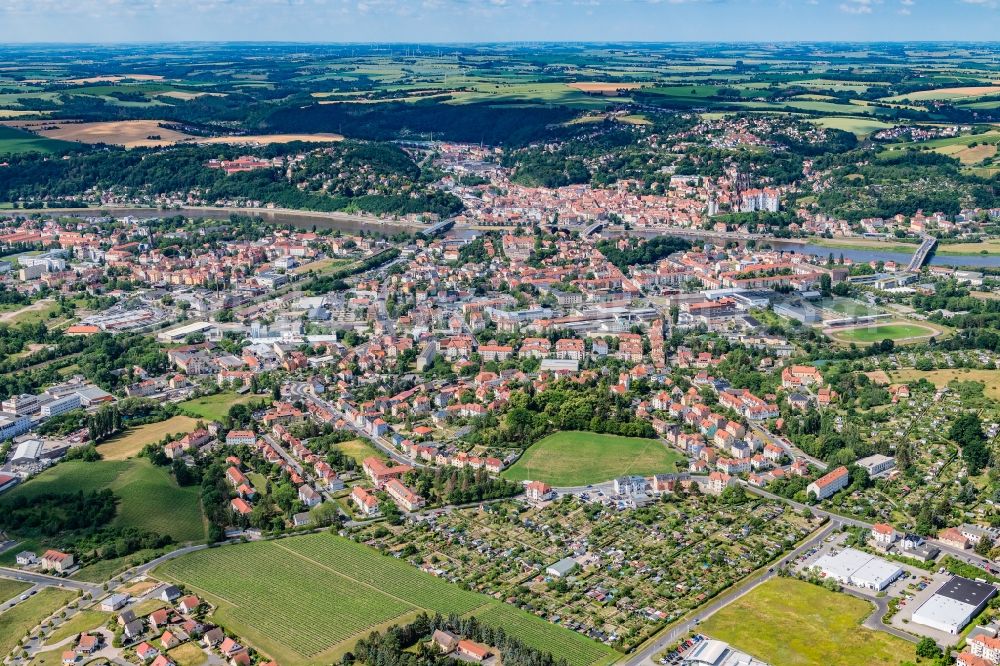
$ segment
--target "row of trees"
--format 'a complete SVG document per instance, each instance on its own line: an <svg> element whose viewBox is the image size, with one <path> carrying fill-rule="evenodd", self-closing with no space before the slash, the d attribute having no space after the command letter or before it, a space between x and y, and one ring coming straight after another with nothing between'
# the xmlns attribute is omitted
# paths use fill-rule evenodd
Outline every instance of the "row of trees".
<svg viewBox="0 0 1000 666"><path fill-rule="evenodd" d="M375 632L359 640L353 651L342 658L341 664L361 663L370 666L441 666L454 663L453 659L441 653L437 647L428 642L420 643L422 639L429 638L435 630L444 630L474 641L488 645L497 651L503 664L507 666L567 666L568 661L531 647L506 632L503 627L495 627L481 623L476 617L463 618L456 615L450 615L446 618L439 614L432 616L421 614L411 624L391 627L383 633Z"/></svg>

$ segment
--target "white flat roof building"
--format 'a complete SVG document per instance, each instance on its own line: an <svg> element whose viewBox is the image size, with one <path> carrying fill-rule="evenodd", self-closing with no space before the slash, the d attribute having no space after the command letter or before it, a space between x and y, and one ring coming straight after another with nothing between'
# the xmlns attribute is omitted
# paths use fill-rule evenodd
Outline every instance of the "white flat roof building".
<svg viewBox="0 0 1000 666"><path fill-rule="evenodd" d="M919 624L951 634L957 634L982 610L990 599L997 594L997 589L992 585L987 583L954 576L917 609L913 612L912 621Z"/></svg>
<svg viewBox="0 0 1000 666"><path fill-rule="evenodd" d="M888 561L851 548L846 548L835 555L824 555L815 562L814 566L819 568L827 577L831 577L843 584L848 584L877 591L881 591L903 574L902 568Z"/></svg>
<svg viewBox="0 0 1000 666"><path fill-rule="evenodd" d="M747 654L731 648L727 643L717 640L707 639L700 642L685 655L683 663L686 666L768 666L764 663Z"/></svg>

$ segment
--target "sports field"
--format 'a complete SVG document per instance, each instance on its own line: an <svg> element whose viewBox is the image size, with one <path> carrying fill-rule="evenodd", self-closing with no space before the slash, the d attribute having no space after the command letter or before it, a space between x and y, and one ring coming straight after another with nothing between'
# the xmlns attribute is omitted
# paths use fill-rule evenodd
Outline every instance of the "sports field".
<svg viewBox="0 0 1000 666"><path fill-rule="evenodd" d="M615 655L610 649L587 638L479 594L473 593L424 573L402 561L382 555L365 546L326 532L273 541L248 543L199 551L165 563L154 572L157 577L181 583L218 605L214 620L240 635L283 665L324 664L336 661L360 638L375 629L406 622L421 611L481 615L486 620L519 628L518 636L529 644L552 652L575 666L610 663Z"/></svg>
<svg viewBox="0 0 1000 666"><path fill-rule="evenodd" d="M817 305L821 308L831 313L834 319L838 316L857 317L871 316L883 312L878 308L873 307L859 301L853 299L837 297L820 300Z"/></svg>
<svg viewBox="0 0 1000 666"><path fill-rule="evenodd" d="M677 463L684 459L681 454L669 449L658 440L635 438L576 431L567 431L553 434L532 445L513 466L504 472L504 476L513 480L539 480L558 487L577 486L603 482L628 474L644 475L674 472Z"/></svg>
<svg viewBox="0 0 1000 666"><path fill-rule="evenodd" d="M847 343L870 344L889 339L897 343L907 343L924 341L943 332L934 326L904 322L893 322L872 326L865 326L831 329L824 331L837 342Z"/></svg>
<svg viewBox="0 0 1000 666"><path fill-rule="evenodd" d="M723 640L774 666L811 666L815 664L830 666L897 666L902 662L916 658L913 644L886 633L863 628L860 623L875 609L870 603L844 594L829 591L813 584L792 579L776 578L763 584L710 617L701 627L702 632L711 637Z"/></svg>
<svg viewBox="0 0 1000 666"><path fill-rule="evenodd" d="M163 421L130 428L126 432L99 445L98 450L105 459L110 461L123 460L137 456L147 444L160 441L167 434L185 434L194 430L197 422L194 418L179 415Z"/></svg>
<svg viewBox="0 0 1000 666"><path fill-rule="evenodd" d="M73 493L79 491L87 492L109 488L121 499L114 525L139 528L170 535L179 543L204 540L206 526L200 503L199 488L195 486L180 488L167 468L156 467L146 458L135 458L130 460L89 462L71 461L58 464L5 494L2 499L6 501L19 497L29 498L45 493Z"/></svg>

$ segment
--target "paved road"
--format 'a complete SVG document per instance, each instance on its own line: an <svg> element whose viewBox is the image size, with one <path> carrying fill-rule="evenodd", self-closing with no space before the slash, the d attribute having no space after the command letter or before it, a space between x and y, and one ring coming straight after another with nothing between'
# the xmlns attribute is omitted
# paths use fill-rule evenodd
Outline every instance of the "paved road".
<svg viewBox="0 0 1000 666"><path fill-rule="evenodd" d="M836 520L847 525L866 528L871 528L874 524L862 520L843 516L812 506L808 506L779 496L762 489L743 483L747 491L767 498L785 503L799 510L808 509L816 515L828 517L832 520ZM987 558L981 557L972 551L960 549L942 542L934 538L925 539L944 553L950 554L957 559L983 568L988 564L994 564Z"/></svg>
<svg viewBox="0 0 1000 666"><path fill-rule="evenodd" d="M803 451L792 444L787 440L773 433L761 424L752 422L750 424L751 430L759 436L766 442L771 443L783 449L788 456L792 458L802 458L808 463L824 471L828 468L828 464L825 462L807 454Z"/></svg>
<svg viewBox="0 0 1000 666"><path fill-rule="evenodd" d="M890 597L874 597L866 595L858 591L848 587L842 587L840 591L855 597L875 604L876 608L874 612L861 624L867 628L886 632L907 641L914 643L919 642L919 638L911 634L896 628L883 622L883 618L889 610Z"/></svg>
<svg viewBox="0 0 1000 666"><path fill-rule="evenodd" d="M695 630L698 624L731 603L777 575L776 570L783 563L794 559L820 542L838 528L839 524L831 521L805 542L785 556L779 563L775 563L772 568L757 577L743 582L724 592L706 605L696 610L686 619L668 628L652 641L633 654L625 656L617 662L619 666L649 666L656 663L654 657L687 634Z"/></svg>
<svg viewBox="0 0 1000 666"><path fill-rule="evenodd" d="M0 576L7 578L49 587L62 587L66 589L79 590L93 594L99 594L103 591L101 585L79 581L69 578L64 578L6 567L0 567Z"/></svg>
<svg viewBox="0 0 1000 666"><path fill-rule="evenodd" d="M361 438L371 443L392 460L400 464L418 467L427 466L422 463L409 458L401 453L388 441L382 437L372 437L362 429L356 426L338 409L331 403L305 390L305 383L290 383L289 392L292 396L309 401L330 412L337 417L344 419L347 427Z"/></svg>

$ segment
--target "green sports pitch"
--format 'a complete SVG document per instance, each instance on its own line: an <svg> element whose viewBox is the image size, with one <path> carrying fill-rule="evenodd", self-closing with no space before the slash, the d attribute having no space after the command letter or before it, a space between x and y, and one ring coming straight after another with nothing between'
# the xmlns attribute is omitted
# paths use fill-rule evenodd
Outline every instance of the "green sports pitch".
<svg viewBox="0 0 1000 666"><path fill-rule="evenodd" d="M862 343L866 344L880 342L886 339L896 341L916 340L929 338L937 334L936 330L922 325L905 323L888 323L873 326L849 328L831 331L830 335L839 341L846 342Z"/></svg>

